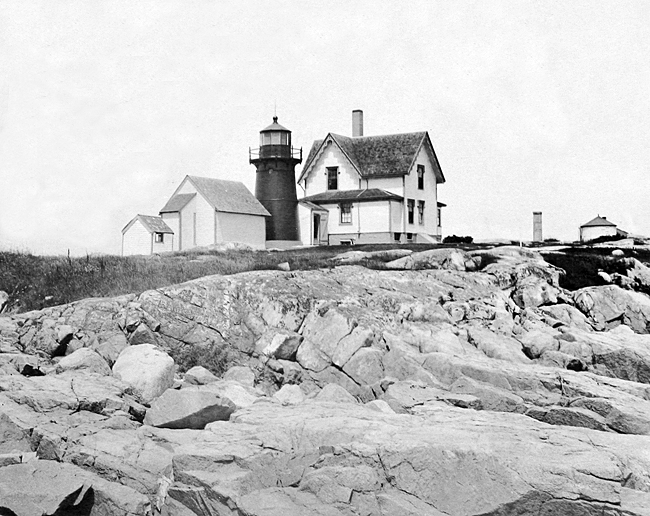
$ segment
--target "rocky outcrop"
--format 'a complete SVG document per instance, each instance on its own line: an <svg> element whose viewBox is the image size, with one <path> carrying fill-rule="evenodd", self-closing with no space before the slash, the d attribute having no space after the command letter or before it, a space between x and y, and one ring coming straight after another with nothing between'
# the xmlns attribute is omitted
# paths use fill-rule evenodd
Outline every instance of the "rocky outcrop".
<svg viewBox="0 0 650 516"><path fill-rule="evenodd" d="M37 516L109 514L117 514L132 516L150 514L151 505L147 497L135 490L115 482L110 482L85 470L72 465L38 460L23 464L12 465L0 468L0 513L5 514L14 514L18 516Z"/></svg>
<svg viewBox="0 0 650 516"><path fill-rule="evenodd" d="M347 265L322 270L295 272L259 271L230 276L214 276L133 296L101 300L94 299L0 319L0 490L0 506L19 514L98 514L261 515L431 515L580 514L643 515L650 501L650 356L648 296L609 284L568 293L559 286L560 271L529 250L509 247L468 253L456 249L376 255L344 254L334 263L387 263L383 271ZM181 361L193 347L210 350L233 366L220 378L201 367L190 369L184 379L174 378L174 356ZM55 486L45 497L30 489L28 478Z"/></svg>

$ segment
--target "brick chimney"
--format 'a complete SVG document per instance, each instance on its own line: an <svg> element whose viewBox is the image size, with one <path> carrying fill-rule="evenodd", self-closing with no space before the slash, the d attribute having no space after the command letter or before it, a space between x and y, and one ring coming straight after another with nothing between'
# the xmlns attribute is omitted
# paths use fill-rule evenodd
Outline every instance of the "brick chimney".
<svg viewBox="0 0 650 516"><path fill-rule="evenodd" d="M352 115L352 137L358 137L363 136L363 110L353 110Z"/></svg>

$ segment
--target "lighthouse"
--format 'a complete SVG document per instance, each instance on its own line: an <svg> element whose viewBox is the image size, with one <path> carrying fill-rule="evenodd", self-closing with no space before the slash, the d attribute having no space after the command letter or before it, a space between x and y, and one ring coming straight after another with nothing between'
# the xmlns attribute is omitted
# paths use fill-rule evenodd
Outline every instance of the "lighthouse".
<svg viewBox="0 0 650 516"><path fill-rule="evenodd" d="M301 244L300 239L298 212L298 202L296 192L295 165L302 162L302 149L292 148L291 131L279 124L277 116L273 116L273 123L260 131L260 146L256 149L249 149L249 160L256 168L256 179L255 196L271 215L266 220L266 235L267 247L276 247L285 248Z"/></svg>

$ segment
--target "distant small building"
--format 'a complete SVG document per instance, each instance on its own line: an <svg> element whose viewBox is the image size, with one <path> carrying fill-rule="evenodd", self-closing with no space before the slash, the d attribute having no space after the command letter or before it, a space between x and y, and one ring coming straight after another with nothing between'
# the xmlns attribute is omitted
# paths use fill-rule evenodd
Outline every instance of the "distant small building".
<svg viewBox="0 0 650 516"><path fill-rule="evenodd" d="M151 216L138 214L122 229L122 255L146 255L168 251L172 251L174 236L172 229L158 216Z"/></svg>
<svg viewBox="0 0 650 516"><path fill-rule="evenodd" d="M612 236L610 237L621 236L626 237L628 233L617 228L617 225L606 219L606 217L598 215L598 216L586 223L580 226L580 242L588 242L604 236Z"/></svg>
<svg viewBox="0 0 650 516"><path fill-rule="evenodd" d="M264 207L241 182L194 176L186 176L160 212L162 219L172 230L175 236L173 251L189 249L194 247L225 243L242 243L258 249L265 249L266 231L266 218L271 215Z"/></svg>

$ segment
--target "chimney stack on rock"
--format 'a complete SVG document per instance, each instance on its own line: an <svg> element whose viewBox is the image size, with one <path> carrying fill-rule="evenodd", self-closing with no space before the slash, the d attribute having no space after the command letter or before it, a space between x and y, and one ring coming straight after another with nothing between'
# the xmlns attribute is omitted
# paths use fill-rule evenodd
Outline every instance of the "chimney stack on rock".
<svg viewBox="0 0 650 516"><path fill-rule="evenodd" d="M352 137L359 137L363 136L363 110L353 110L352 115Z"/></svg>

